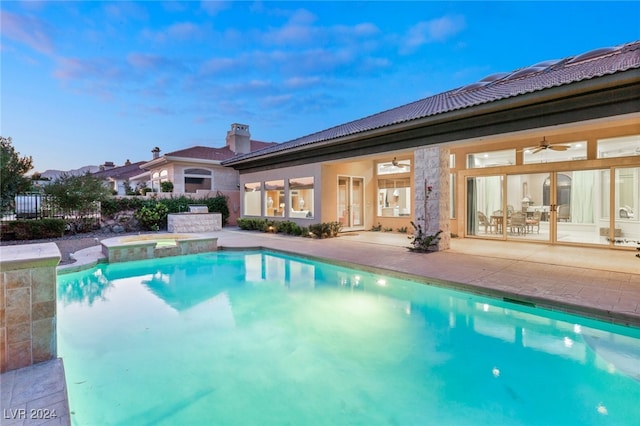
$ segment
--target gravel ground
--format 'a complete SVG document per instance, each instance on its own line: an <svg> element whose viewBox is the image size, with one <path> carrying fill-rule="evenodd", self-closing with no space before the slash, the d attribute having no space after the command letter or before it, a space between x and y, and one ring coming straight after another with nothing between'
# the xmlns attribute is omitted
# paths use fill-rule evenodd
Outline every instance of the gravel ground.
<svg viewBox="0 0 640 426"><path fill-rule="evenodd" d="M98 231L96 232L85 233L73 235L66 235L60 238L23 241L0 241L0 246L7 246L25 244L31 244L53 242L57 245L61 253L61 260L60 265L69 264L75 262L70 258L70 254L80 250L94 246L103 239L119 236L128 235L136 235L140 232L130 233L121 233L117 234L113 233L107 233Z"/></svg>

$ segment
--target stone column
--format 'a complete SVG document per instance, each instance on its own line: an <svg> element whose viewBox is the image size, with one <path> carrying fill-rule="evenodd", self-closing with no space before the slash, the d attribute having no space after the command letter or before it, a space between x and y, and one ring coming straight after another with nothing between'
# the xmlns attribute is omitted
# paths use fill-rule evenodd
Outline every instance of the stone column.
<svg viewBox="0 0 640 426"><path fill-rule="evenodd" d="M0 247L0 372L17 369L55 358L57 354L56 337L56 284L57 280L56 267L60 261L61 255L55 243L45 243Z"/></svg>
<svg viewBox="0 0 640 426"><path fill-rule="evenodd" d="M437 251L450 249L450 190L449 149L434 147L418 148L414 152L414 197L415 201L414 214L416 224L421 225L426 233L432 235L442 229L437 247Z"/></svg>

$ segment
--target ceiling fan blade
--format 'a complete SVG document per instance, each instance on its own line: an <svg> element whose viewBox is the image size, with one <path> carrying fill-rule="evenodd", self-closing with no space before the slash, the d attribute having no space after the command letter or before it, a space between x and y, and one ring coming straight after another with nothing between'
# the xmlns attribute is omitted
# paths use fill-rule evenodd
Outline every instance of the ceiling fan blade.
<svg viewBox="0 0 640 426"><path fill-rule="evenodd" d="M535 154L541 151L542 150L546 149L546 147L541 146L536 148L530 153Z"/></svg>
<svg viewBox="0 0 640 426"><path fill-rule="evenodd" d="M549 148L550 149L557 151L565 151L569 149L571 147L564 145L550 145Z"/></svg>

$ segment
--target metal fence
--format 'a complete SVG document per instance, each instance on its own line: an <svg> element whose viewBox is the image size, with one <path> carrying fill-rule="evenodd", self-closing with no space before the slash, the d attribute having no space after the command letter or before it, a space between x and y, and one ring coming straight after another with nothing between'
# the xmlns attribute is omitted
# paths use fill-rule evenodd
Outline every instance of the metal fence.
<svg viewBox="0 0 640 426"><path fill-rule="evenodd" d="M36 220L41 219L54 218L63 219L67 221L74 221L80 219L87 221L94 221L99 224L101 216L101 207L99 202L94 202L89 209L81 211L70 209L64 209L59 206L55 197L41 194L23 194L16 195L11 206L3 211L0 217L0 221L4 222L25 219L32 219Z"/></svg>

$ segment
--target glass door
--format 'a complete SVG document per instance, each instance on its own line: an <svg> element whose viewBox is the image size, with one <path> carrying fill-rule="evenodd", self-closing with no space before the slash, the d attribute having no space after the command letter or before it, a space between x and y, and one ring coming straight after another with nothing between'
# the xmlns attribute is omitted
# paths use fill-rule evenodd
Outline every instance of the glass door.
<svg viewBox="0 0 640 426"><path fill-rule="evenodd" d="M337 202L338 210L337 214L338 218L338 222L342 225L343 230L359 229L363 229L364 225L364 178L360 177L346 176L338 176L338 198Z"/></svg>
<svg viewBox="0 0 640 426"><path fill-rule="evenodd" d="M548 192L555 229L555 236L553 241L561 243L575 243L605 245L609 245L609 210L601 208L609 202L609 169L594 170L561 171L550 174L550 179L544 190L545 200Z"/></svg>
<svg viewBox="0 0 640 426"><path fill-rule="evenodd" d="M467 222L466 235L477 236L491 238L503 238L507 218L504 212L503 205L503 176L499 175L489 176L468 177L466 186Z"/></svg>
<svg viewBox="0 0 640 426"><path fill-rule="evenodd" d="M640 247L640 167L615 168L612 202L614 222L613 230L609 229L609 233L608 237L616 247Z"/></svg>
<svg viewBox="0 0 640 426"><path fill-rule="evenodd" d="M508 217L506 239L515 239L531 241L551 241L550 210L550 197L545 195L545 189L549 187L550 177L549 173L533 173L531 174L507 175L506 202L506 209Z"/></svg>

